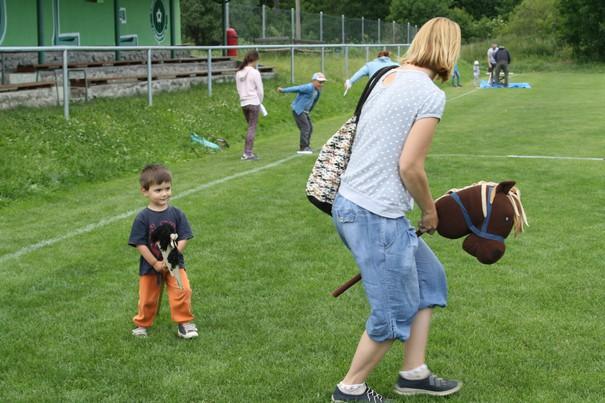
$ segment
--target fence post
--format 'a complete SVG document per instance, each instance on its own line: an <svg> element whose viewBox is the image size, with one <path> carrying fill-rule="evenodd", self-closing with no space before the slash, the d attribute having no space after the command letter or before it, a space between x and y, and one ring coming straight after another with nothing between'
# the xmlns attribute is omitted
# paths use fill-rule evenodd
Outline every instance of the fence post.
<svg viewBox="0 0 605 403"><path fill-rule="evenodd" d="M295 12L294 8L291 8L291 40L292 44L294 42L295 34Z"/></svg>
<svg viewBox="0 0 605 403"><path fill-rule="evenodd" d="M319 18L320 23L319 32L319 39L323 44L323 11L320 11ZM322 53L323 56L323 51ZM323 48L321 49L323 50Z"/></svg>
<svg viewBox="0 0 605 403"><path fill-rule="evenodd" d="M341 34L342 42L344 45L345 41L345 17L343 13L341 16Z"/></svg>
<svg viewBox="0 0 605 403"><path fill-rule="evenodd" d="M262 6L262 13L261 11L262 19L262 30L261 37L264 39L266 36L266 6L264 3Z"/></svg>
<svg viewBox="0 0 605 403"><path fill-rule="evenodd" d="M345 77L349 78L349 66L348 68L349 60L349 47L346 45L344 45L345 60L344 67L344 73Z"/></svg>
<svg viewBox="0 0 605 403"><path fill-rule="evenodd" d="M323 11L320 11L319 17L320 23L320 29L319 33L320 37L319 36L320 43L324 44L323 43ZM320 72L324 72L325 65L324 54L325 49L322 45L321 49L321 53Z"/></svg>
<svg viewBox="0 0 605 403"><path fill-rule="evenodd" d="M364 16L362 16L361 19L361 43L365 43L364 36L365 38L364 27Z"/></svg>
<svg viewBox="0 0 605 403"><path fill-rule="evenodd" d="M5 59L5 54L3 51L1 54L1 62L2 66L1 71L2 77L1 84L6 84L6 78Z"/></svg>
<svg viewBox="0 0 605 403"><path fill-rule="evenodd" d="M396 34L395 36L396 24L394 20L392 23L392 43L396 43L396 37L395 39Z"/></svg>
<svg viewBox="0 0 605 403"><path fill-rule="evenodd" d="M147 92L148 106L152 106L152 62L151 64L152 56L152 51L150 47L147 51Z"/></svg>
<svg viewBox="0 0 605 403"><path fill-rule="evenodd" d="M291 45L291 50L290 54L291 60L290 59L291 78L291 83L293 83L295 82L294 65L294 45Z"/></svg>
<svg viewBox="0 0 605 403"><path fill-rule="evenodd" d="M324 56L324 48L322 45L321 50L321 60L320 71L324 72L325 71Z"/></svg>
<svg viewBox="0 0 605 403"><path fill-rule="evenodd" d="M410 42L410 24L411 23L407 22L407 39L406 44L409 44Z"/></svg>
<svg viewBox="0 0 605 403"><path fill-rule="evenodd" d="M378 43L381 43L381 20L379 17L378 22Z"/></svg>
<svg viewBox="0 0 605 403"><path fill-rule="evenodd" d="M64 107L64 119L69 120L69 88L68 65L68 52L66 48L63 52L63 85Z"/></svg>
<svg viewBox="0 0 605 403"><path fill-rule="evenodd" d="M208 49L207 71L208 87L208 97L212 96L212 49Z"/></svg>

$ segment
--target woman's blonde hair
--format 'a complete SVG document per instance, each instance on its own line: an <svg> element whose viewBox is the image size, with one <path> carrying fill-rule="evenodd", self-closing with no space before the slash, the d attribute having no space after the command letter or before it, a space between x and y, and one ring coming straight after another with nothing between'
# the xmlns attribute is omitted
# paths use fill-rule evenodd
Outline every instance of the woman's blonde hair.
<svg viewBox="0 0 605 403"><path fill-rule="evenodd" d="M401 62L431 69L436 73L443 82L448 81L454 66L457 61L459 55L461 43L461 33L459 25L450 19L442 17L436 17L426 22L417 33Z"/></svg>

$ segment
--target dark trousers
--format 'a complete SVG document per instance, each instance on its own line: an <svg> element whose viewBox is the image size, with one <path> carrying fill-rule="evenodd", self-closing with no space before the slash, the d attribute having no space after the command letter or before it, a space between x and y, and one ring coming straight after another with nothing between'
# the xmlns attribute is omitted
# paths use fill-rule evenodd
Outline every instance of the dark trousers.
<svg viewBox="0 0 605 403"><path fill-rule="evenodd" d="M296 123L300 131L300 145L299 143L300 151L310 146L310 140L313 129L312 123L309 115L306 111L298 115L293 110L293 115Z"/></svg>
<svg viewBox="0 0 605 403"><path fill-rule="evenodd" d="M256 133L256 128L257 126L260 107L259 105L246 105L242 107L243 113L248 124L247 135L246 135L244 155L251 155L253 151L253 145Z"/></svg>
<svg viewBox="0 0 605 403"><path fill-rule="evenodd" d="M508 84L508 77L509 73L508 68L508 64L504 62L498 62L496 65L494 75L494 82L499 83L500 81L500 71L504 72L504 84L507 88Z"/></svg>

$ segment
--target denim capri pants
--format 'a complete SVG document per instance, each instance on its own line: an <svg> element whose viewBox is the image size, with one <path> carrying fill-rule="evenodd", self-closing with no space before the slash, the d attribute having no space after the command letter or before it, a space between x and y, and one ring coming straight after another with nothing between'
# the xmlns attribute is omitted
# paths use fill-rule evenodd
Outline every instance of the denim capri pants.
<svg viewBox="0 0 605 403"><path fill-rule="evenodd" d="M416 236L415 230L405 217L395 218L388 218L377 215L357 205L338 194L333 204L332 217L341 238L352 254L361 272L363 285L372 311L366 323L366 330L369 337L376 342L396 339L404 341L409 338L411 324L418 310L436 306L445 307L447 303L447 282L442 264L424 241Z"/></svg>

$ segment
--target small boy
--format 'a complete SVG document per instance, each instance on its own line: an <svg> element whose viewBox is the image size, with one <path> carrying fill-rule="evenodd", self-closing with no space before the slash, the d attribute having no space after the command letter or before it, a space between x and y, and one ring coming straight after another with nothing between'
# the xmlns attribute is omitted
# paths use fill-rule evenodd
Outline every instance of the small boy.
<svg viewBox="0 0 605 403"><path fill-rule="evenodd" d="M310 146L310 141L313 128L310 117L310 113L318 101L321 94L321 89L327 80L323 73L319 72L313 74L311 82L306 84L284 88L278 86L277 91L281 93L289 93L294 92L298 94L291 105L293 113L294 119L300 131L300 138L298 154L312 154L313 152Z"/></svg>
<svg viewBox="0 0 605 403"><path fill-rule="evenodd" d="M190 339L198 336L196 325L192 323L193 317L191 309L191 290L185 269L184 259L182 253L188 242L193 236L188 220L182 211L169 205L172 177L170 171L164 166L157 164L152 164L144 167L140 174L141 193L149 200L148 206L137 215L133 223L128 243L137 249L140 254L139 273L139 292L138 311L132 322L137 326L132 332L133 336L147 337L147 329L152 326L155 317L158 311L163 285L166 283L172 320L178 324L177 331L178 336L186 339ZM168 223L178 235L177 242L177 249L179 253L179 270L182 283L182 290L178 285L175 277L171 276L164 261L157 245L151 242L151 235L155 229Z"/></svg>
<svg viewBox="0 0 605 403"><path fill-rule="evenodd" d="M473 70L473 74L475 88L480 86L480 68L479 61L477 60L474 61Z"/></svg>

